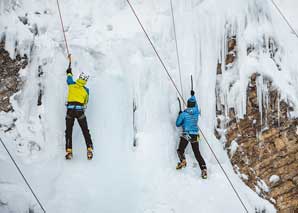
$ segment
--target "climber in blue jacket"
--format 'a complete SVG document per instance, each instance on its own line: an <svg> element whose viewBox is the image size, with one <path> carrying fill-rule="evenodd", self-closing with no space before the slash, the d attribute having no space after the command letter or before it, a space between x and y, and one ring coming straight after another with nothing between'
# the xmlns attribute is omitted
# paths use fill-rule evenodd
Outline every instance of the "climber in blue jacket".
<svg viewBox="0 0 298 213"><path fill-rule="evenodd" d="M181 169L185 167L187 165L184 153L187 146L190 141L192 148L192 149L201 169L202 173L201 174L202 178L206 179L207 177L207 169L206 164L199 150L199 139L198 118L200 115L200 110L195 97L195 93L192 89L191 92L191 96L188 100L187 103L187 107L184 111L180 111L176 121L176 126L178 127L182 126L183 131L180 140L179 146L177 150L178 155L180 162L177 164L176 169Z"/></svg>

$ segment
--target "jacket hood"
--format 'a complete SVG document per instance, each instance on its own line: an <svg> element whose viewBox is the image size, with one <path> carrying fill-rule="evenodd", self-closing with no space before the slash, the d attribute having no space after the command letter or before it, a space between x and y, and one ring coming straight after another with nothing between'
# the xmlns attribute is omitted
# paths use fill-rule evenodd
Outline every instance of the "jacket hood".
<svg viewBox="0 0 298 213"><path fill-rule="evenodd" d="M76 82L77 85L81 86L85 86L87 82L88 81L86 81L82 79L77 79Z"/></svg>
<svg viewBox="0 0 298 213"><path fill-rule="evenodd" d="M195 104L196 100L194 96L191 96L188 100L188 102L194 102Z"/></svg>
<svg viewBox="0 0 298 213"><path fill-rule="evenodd" d="M188 99L187 104L187 108L191 108L196 106L196 100L194 96L192 96Z"/></svg>
<svg viewBox="0 0 298 213"><path fill-rule="evenodd" d="M187 107L189 108L185 109L185 113L186 112L190 114L194 114L194 107Z"/></svg>

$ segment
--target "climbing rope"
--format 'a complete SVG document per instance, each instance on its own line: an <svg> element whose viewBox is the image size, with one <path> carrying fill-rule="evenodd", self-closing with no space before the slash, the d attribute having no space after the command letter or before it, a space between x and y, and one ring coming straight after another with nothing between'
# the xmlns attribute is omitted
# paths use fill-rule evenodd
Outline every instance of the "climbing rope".
<svg viewBox="0 0 298 213"><path fill-rule="evenodd" d="M298 34L294 28L293 28L288 20L281 10L279 6L273 1L275 0L271 0L271 2L277 10L284 20L295 35L298 39Z"/></svg>
<svg viewBox="0 0 298 213"><path fill-rule="evenodd" d="M167 74L172 83L178 94L181 98L182 99L184 104L186 105L186 103L182 95L176 85L173 79L169 73L169 72L160 56L155 47L148 34L143 26L143 25L140 20L135 10L129 1L130 0L126 0L135 16L142 29L146 36L159 60Z"/></svg>
<svg viewBox="0 0 298 213"><path fill-rule="evenodd" d="M131 4L129 0L126 0L130 7L137 20L145 34L153 49L157 56L163 67L170 79L174 87L178 93L184 104L186 105L186 103L184 99L181 94L172 78L167 69L165 65L157 51L150 38L139 18L135 10ZM228 181L244 209L248 213L248 210L241 198L235 187L230 179L227 174L225 170L221 164L212 148L209 143L207 139L200 128L199 129L199 130L208 146L215 158L220 167Z"/></svg>
<svg viewBox="0 0 298 213"><path fill-rule="evenodd" d="M182 95L184 94L183 89L182 83L181 70L180 60L178 48L177 36L176 31L175 20L174 16L173 7L172 0L170 0L171 10L172 17L173 27L174 35L176 50L177 60L179 73L180 81L181 91Z"/></svg>
<svg viewBox="0 0 298 213"><path fill-rule="evenodd" d="M37 202L43 211L45 213L46 213L46 212L43 206L37 197L30 185L23 174L19 167L12 156L9 151L5 145L5 144L1 138L0 139L0 140L3 146L10 157L10 158L14 164L18 171L21 175L26 184L35 198Z"/></svg>
<svg viewBox="0 0 298 213"><path fill-rule="evenodd" d="M234 185L228 176L225 170L221 164L215 153L208 142L204 134L200 128L201 127L198 127L201 134L206 142L208 146L215 158L217 162L224 174L226 178L231 186L237 197L241 203L246 212L248 213L248 210L240 196L236 189Z"/></svg>
<svg viewBox="0 0 298 213"><path fill-rule="evenodd" d="M63 34L66 48L68 56L68 57L71 63L70 55L71 56L68 46L67 40L66 37L65 30L64 26L61 12L59 2L59 0L57 0L57 5L59 13L60 20Z"/></svg>

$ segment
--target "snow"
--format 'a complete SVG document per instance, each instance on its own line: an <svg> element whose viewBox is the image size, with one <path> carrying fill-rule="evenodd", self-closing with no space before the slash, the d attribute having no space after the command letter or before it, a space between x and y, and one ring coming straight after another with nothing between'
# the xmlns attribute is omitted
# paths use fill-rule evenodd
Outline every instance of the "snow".
<svg viewBox="0 0 298 213"><path fill-rule="evenodd" d="M277 183L280 179L281 178L277 175L273 175L269 178L269 182L273 184Z"/></svg>
<svg viewBox="0 0 298 213"><path fill-rule="evenodd" d="M235 153L236 152L239 145L238 144L234 139L231 143L229 150L230 148L230 156L232 157Z"/></svg>
<svg viewBox="0 0 298 213"><path fill-rule="evenodd" d="M0 113L1 127L0 136L7 145L48 212L199 212L245 212L228 183L204 140L200 141L200 149L206 160L209 173L209 180L201 180L199 168L189 166L180 172L175 170L177 144L179 132L174 125L178 110L175 91L129 8L125 0L108 0L88 2L80 0L66 0L60 2L69 45L73 58L73 70L75 77L82 71L90 75L88 85L91 89L89 106L86 112L95 148L95 156L91 162L86 160L84 141L77 124L74 129L74 160L64 161L65 100L67 87L65 83L66 53L55 1L19 0L1 0L0 5L0 37L6 39L5 47L13 58L17 53L29 55L29 65L20 72L26 86L10 99L15 111L7 114ZM258 73L265 79L269 79L281 91L281 100L290 100L297 110L298 103L297 96L297 38L293 35L270 3L262 0L209 0L177 1L173 2L184 92L190 90L189 76L193 74L195 90L203 113L199 125L249 210L264 209L268 212L276 212L273 206L247 187L234 172L228 156L221 143L214 137L213 130L216 122L215 95L217 62L224 62L227 50L226 36L237 35L237 62L227 70L223 70L219 92L226 109L233 107L240 118L246 113L246 89L251 74ZM136 1L131 1L174 80L179 82L170 5L168 1ZM41 211L7 156L4 149L0 149L0 169L5 172L0 178L0 200L8 205L0 205L0 212L26 212L32 207L36 213ZM297 3L287 0L279 1L295 22ZM268 46L269 39L274 37L278 50L272 59ZM190 166L195 162L192 152L188 148L186 156ZM259 101L266 100L265 90L258 90ZM42 105L37 107L39 90L43 90ZM133 125L133 99L136 104L135 121L136 129ZM258 87L265 88L265 82L260 77ZM6 131L16 118L14 130ZM29 22L25 25L18 17L26 17ZM253 51L247 55L247 47L254 47ZM133 148L134 137L138 140L137 147ZM39 66L44 74L38 77Z"/></svg>
<svg viewBox="0 0 298 213"><path fill-rule="evenodd" d="M270 190L268 186L267 185L264 180L258 180L257 183L258 187L264 191L265 192L269 192Z"/></svg>

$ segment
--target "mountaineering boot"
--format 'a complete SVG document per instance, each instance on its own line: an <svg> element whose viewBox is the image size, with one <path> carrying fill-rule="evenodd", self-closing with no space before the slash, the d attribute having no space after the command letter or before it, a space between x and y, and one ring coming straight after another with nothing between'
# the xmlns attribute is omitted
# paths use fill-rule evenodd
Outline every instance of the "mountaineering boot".
<svg viewBox="0 0 298 213"><path fill-rule="evenodd" d="M183 162L179 162L176 167L176 170L179 170L185 167L186 167L187 163L185 159L183 160L181 161Z"/></svg>
<svg viewBox="0 0 298 213"><path fill-rule="evenodd" d="M203 179L207 179L207 169L203 169L201 173L202 180Z"/></svg>
<svg viewBox="0 0 298 213"><path fill-rule="evenodd" d="M72 153L72 149L68 148L67 148L65 157L67 161L68 160L71 160L73 156Z"/></svg>
<svg viewBox="0 0 298 213"><path fill-rule="evenodd" d="M90 160L93 158L93 152L91 151L93 151L92 147L88 147L87 150L87 159Z"/></svg>

